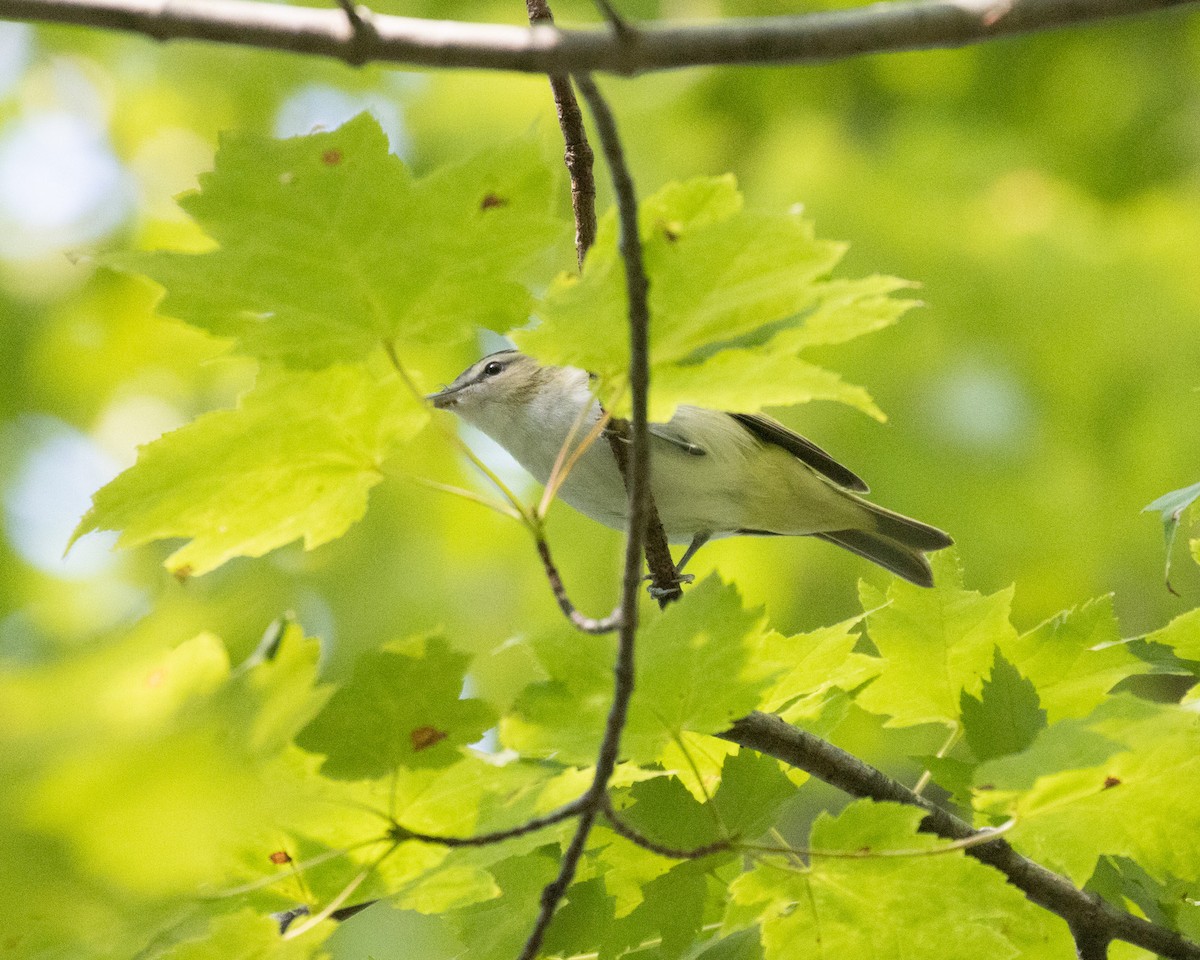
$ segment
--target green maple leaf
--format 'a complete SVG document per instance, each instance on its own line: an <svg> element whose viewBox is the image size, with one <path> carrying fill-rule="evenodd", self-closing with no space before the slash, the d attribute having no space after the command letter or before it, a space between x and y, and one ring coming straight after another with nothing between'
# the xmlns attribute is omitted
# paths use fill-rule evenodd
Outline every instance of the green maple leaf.
<svg viewBox="0 0 1200 960"><path fill-rule="evenodd" d="M773 633L768 636L760 657L778 662L784 671L767 692L759 709L777 713L790 722L816 716L833 689L853 690L878 674L884 665L881 659L854 652L854 647L860 640L857 629L865 617L861 615L831 626L791 637L786 637Z"/></svg>
<svg viewBox="0 0 1200 960"><path fill-rule="evenodd" d="M797 356L805 348L843 341L894 322L912 303L889 296L910 284L886 277L831 281L827 278L844 253L844 245L816 239L811 224L796 212L765 214L746 212L732 176L671 184L641 203L639 223L650 287L652 395L651 419L667 420L680 402L747 412L814 399L838 399L881 419L882 415L864 390ZM618 254L615 213L605 216L580 276L563 274L551 285L535 309L541 325L512 334L519 346L546 362L582 367L600 376L600 395L618 413L624 412L623 390L628 366L628 339L623 264Z"/></svg>
<svg viewBox="0 0 1200 960"><path fill-rule="evenodd" d="M1200 854L1194 844L1178 842L1200 831L1200 795L1189 786L1200 778L1200 719L1194 711L1173 705L1153 704L1125 695L1110 698L1085 721L1091 736L1074 763L1094 762L1092 766L1041 775L1028 789L976 792L976 805L990 814L1015 816L1018 821L1010 832L1010 839L1022 853L1083 883L1091 875L1101 855L1129 856L1154 878L1195 876L1200 869ZM998 772L1016 783L1026 771L1001 768ZM1054 744L1056 753L1065 754L1070 744ZM1111 743L1124 747L1114 752ZM1015 764L1018 758L1003 758Z"/></svg>
<svg viewBox="0 0 1200 960"><path fill-rule="evenodd" d="M867 613L868 634L886 662L879 676L857 695L856 702L866 710L890 716L889 725L902 726L931 722L951 724L959 721L962 692L977 693L993 660L993 650L1012 641L1017 636L1009 620L1012 588L988 596L962 589L962 577L956 556L945 551L933 558L937 586L928 590L894 579L885 595L864 582L860 584L861 601Z"/></svg>
<svg viewBox="0 0 1200 960"><path fill-rule="evenodd" d="M179 577L202 574L237 556L259 556L301 537L309 550L340 536L365 513L368 491L383 479L383 462L424 424L428 413L393 375L380 380L360 366L334 366L318 372L274 372L241 398L236 409L211 412L139 449L138 462L96 493L74 536L101 529L120 531L119 545L130 547L165 538L187 538L191 541L169 556L165 564Z"/></svg>
<svg viewBox="0 0 1200 960"><path fill-rule="evenodd" d="M1010 636L1000 644L1005 657L1036 687L1040 702L1051 724L1067 717L1085 716L1106 699L1109 690L1121 680L1136 673L1145 672L1146 664L1137 658L1120 639L1111 597L1103 597L1054 617L1020 637Z"/></svg>
<svg viewBox="0 0 1200 960"><path fill-rule="evenodd" d="M754 709L771 680L783 667L756 658L766 633L762 610L745 610L736 589L713 576L702 582L660 615L651 618L639 635L635 690L622 740L622 756L636 763L659 761L666 746L687 731L714 733L727 729L732 721ZM561 630L533 640L534 651L549 679L528 688L517 701L515 712L503 721L503 742L522 753L551 754L568 762L591 763L601 738L611 699L613 644L597 640L581 644L576 632Z"/></svg>
<svg viewBox="0 0 1200 960"><path fill-rule="evenodd" d="M1200 660L1200 608L1179 615L1164 627L1146 636L1146 641L1170 647L1178 657L1190 660Z"/></svg>
<svg viewBox="0 0 1200 960"><path fill-rule="evenodd" d="M725 839L754 840L776 822L783 806L796 796L796 788L781 770L777 761L745 750L725 760L720 785L708 802L698 802L675 777L646 780L631 787L626 796L630 806L622 810L622 817L646 835L660 843L683 849L694 848Z"/></svg>
<svg viewBox="0 0 1200 960"><path fill-rule="evenodd" d="M1046 713L1041 707L1036 688L1011 665L997 648L991 674L983 683L980 696L976 698L964 691L961 695L961 718L966 741L976 759L982 761L1019 752L1030 746L1046 724Z"/></svg>
<svg viewBox="0 0 1200 960"><path fill-rule="evenodd" d="M730 890L736 916L760 922L764 960L806 956L883 958L906 956L969 960L984 957L1052 958L1071 954L1072 942L1064 924L1030 903L997 872L958 852L922 856L947 842L915 831L924 815L918 808L860 800L851 804L837 818L822 812L814 823L808 846L815 851L839 851L858 856L841 860L814 853L806 870L789 869L770 863L761 863L734 881ZM914 851L915 856L878 856L888 850Z"/></svg>
<svg viewBox="0 0 1200 960"><path fill-rule="evenodd" d="M359 657L352 678L332 696L327 705L297 737L297 743L305 749L326 755L322 770L327 776L345 779L378 777L399 767L446 767L460 758L460 748L479 739L496 718L491 708L480 700L461 698L465 673L471 657L451 650L443 639L431 638L391 645Z"/></svg>
<svg viewBox="0 0 1200 960"><path fill-rule="evenodd" d="M531 142L502 148L418 180L388 148L385 136L375 120L365 113L335 130L281 141L247 134L223 137L213 171L200 177L200 191L183 197L180 204L216 242L217 249L197 254L165 252L120 254L109 260L118 269L145 274L165 288L161 312L237 342L238 349L261 359L312 368L361 359L389 340L402 355L410 344L450 345L471 338L479 325L502 331L525 322L531 297L519 279L530 263L565 235L565 224L553 212L555 175Z"/></svg>

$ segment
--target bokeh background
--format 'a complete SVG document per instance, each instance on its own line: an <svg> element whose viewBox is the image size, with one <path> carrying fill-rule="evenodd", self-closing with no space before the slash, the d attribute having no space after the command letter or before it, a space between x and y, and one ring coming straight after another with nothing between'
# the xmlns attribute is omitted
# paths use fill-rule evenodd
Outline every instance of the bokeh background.
<svg viewBox="0 0 1200 960"><path fill-rule="evenodd" d="M1016 582L1015 620L1023 628L1097 595L1113 592L1126 636L1145 632L1195 603L1200 581L1192 564L1176 564L1177 600L1164 589L1161 527L1141 506L1200 477L1200 267L1200 20L1176 13L952 51L876 57L811 68L691 70L603 83L619 116L641 192L690 176L734 171L752 207L804 204L822 236L851 242L842 275L888 272L921 282L924 305L891 329L827 351L818 359L870 389L891 420L882 426L848 409L818 403L778 413L867 477L880 501L950 530L959 542L968 584L989 591ZM96 267L97 252L131 246L191 248L201 240L172 200L209 167L222 129L289 135L334 126L365 108L379 117L398 153L420 172L535 129L554 153L558 134L544 79L466 72L409 72L59 28L0 27L0 665L31 665L134 631L170 644L209 628L244 655L271 619L289 610L326 642L332 675L386 638L441 624L462 645L482 650L558 616L522 529L498 516L400 479L376 488L368 517L342 540L307 554L295 546L179 585L159 566L166 547L114 553L110 536L91 534L63 558L64 547L93 490L134 460L135 447L211 408L229 405L254 373L215 342L155 314L152 286ZM856 579L875 570L818 542L741 539L707 547L696 566L732 576L782 631L807 629L854 612ZM619 537L561 508L550 533L571 591L586 610L605 611L615 598ZM625 2L630 18L771 14L799 10L801 5L733 0L721 3ZM521 23L521 3L386 3L381 11ZM402 472L450 478L467 470L432 430L407 455ZM427 383L448 380L490 342L473 351L448 351L420 362ZM564 24L594 20L591 4L573 0L555 11Z"/></svg>

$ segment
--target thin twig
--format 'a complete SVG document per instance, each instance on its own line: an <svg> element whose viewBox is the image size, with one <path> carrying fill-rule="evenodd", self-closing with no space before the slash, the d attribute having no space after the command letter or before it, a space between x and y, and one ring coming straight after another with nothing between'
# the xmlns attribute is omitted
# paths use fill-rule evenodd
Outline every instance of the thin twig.
<svg viewBox="0 0 1200 960"><path fill-rule="evenodd" d="M596 6L612 30L619 35L623 36L627 42L635 32L633 28L625 19L610 0L593 0Z"/></svg>
<svg viewBox="0 0 1200 960"><path fill-rule="evenodd" d="M586 795L547 814L532 818L516 826L502 830L462 837L432 835L414 831L397 824L393 828L389 836L396 842L411 840L453 848L480 847L493 845L538 831L578 815L587 799Z"/></svg>
<svg viewBox="0 0 1200 960"><path fill-rule="evenodd" d="M1139 946L1172 960L1200 960L1200 946L1177 933L1120 910L1095 895L1082 891L1066 878L1018 854L1005 839L991 837L966 850L967 854L997 869L1030 900L1063 918L1071 929L1081 956L1089 960L1102 957L1098 945L1116 939ZM953 840L979 836L981 832L853 755L776 717L757 711L738 721L720 737L786 762L854 796L914 805L926 811L920 829Z"/></svg>
<svg viewBox="0 0 1200 960"><path fill-rule="evenodd" d="M576 228L575 241L578 265L581 270L586 253L594 241L597 227L595 208L594 154L587 138L582 114L567 73L551 73L548 77L564 142L564 161L570 178L572 206ZM530 26L553 26L553 15L546 0L525 0Z"/></svg>
<svg viewBox="0 0 1200 960"><path fill-rule="evenodd" d="M361 65L371 59L372 42L378 39L373 23L373 14L366 7L360 6L353 0L335 0L345 15L351 31L350 47L346 57L347 61L353 65Z"/></svg>
<svg viewBox="0 0 1200 960"><path fill-rule="evenodd" d="M876 4L843 10L683 25L639 23L636 44L628 44L611 29L563 30L546 25L531 27L418 19L374 14L371 36L356 35L342 11L247 0L0 0L0 19L67 24L138 33L160 40L189 39L331 57L352 63L374 61L430 67L486 69L551 74L597 71L631 74L704 65L818 63L876 53L958 47L999 38L1196 5L1196 0L1017 0L1009 6L1004 0L916 0Z"/></svg>
<svg viewBox="0 0 1200 960"><path fill-rule="evenodd" d="M432 419L436 427L493 485L504 497L522 522L532 530L535 526L533 518L530 512L516 495L500 478L462 439L457 432L445 427L437 417ZM391 340L384 339L382 346L389 361L413 396L424 403L424 396L402 364Z"/></svg>
<svg viewBox="0 0 1200 960"><path fill-rule="evenodd" d="M582 632L599 635L614 632L620 625L620 612L619 608L607 617L599 619L589 617L579 612L568 597L561 576L551 556L548 544L544 537L539 535L536 539L536 546L546 572L547 579L560 608L574 626Z"/></svg>
<svg viewBox="0 0 1200 960"><path fill-rule="evenodd" d="M284 940L294 939L332 916L377 867L393 853L399 844L393 843L386 851L361 869L323 909L297 926L288 925L287 929L281 934Z"/></svg>
<svg viewBox="0 0 1200 960"><path fill-rule="evenodd" d="M613 114L589 76L579 76L574 79L592 114L613 182L620 225L620 248L625 269L630 333L631 447L629 462L629 524L624 561L618 649L614 669L614 693L591 785L585 797L575 832L561 860L558 876L542 890L537 918L518 960L535 960L549 925L573 878L594 822L605 803L608 785L614 769L634 687L635 673L634 660L643 547L649 488L648 430L647 421L649 378L648 347L649 310L648 301L649 282L645 272L638 229L636 192L624 158Z"/></svg>
<svg viewBox="0 0 1200 960"><path fill-rule="evenodd" d="M726 838L718 840L706 845L694 848L677 848L662 844L645 836L623 820L613 807L610 800L606 794L603 811L606 819L614 832L636 845L669 859L687 860L698 859L720 852L726 852L735 848L735 840Z"/></svg>
<svg viewBox="0 0 1200 960"><path fill-rule="evenodd" d="M820 859L863 859L918 858L940 855L965 850L983 843L990 842L998 836L1012 829L1018 821L1014 818L997 827L981 828L976 834L935 847L875 850L868 848L856 850L835 850L815 848L795 847L785 843L774 845L738 842L736 849L756 853L785 855L792 859L803 856Z"/></svg>

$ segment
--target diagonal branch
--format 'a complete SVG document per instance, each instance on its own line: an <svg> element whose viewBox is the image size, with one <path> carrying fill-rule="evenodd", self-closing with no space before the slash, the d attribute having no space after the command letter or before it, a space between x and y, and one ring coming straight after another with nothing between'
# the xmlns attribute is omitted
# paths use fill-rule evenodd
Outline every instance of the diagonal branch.
<svg viewBox="0 0 1200 960"><path fill-rule="evenodd" d="M1089 960L1105 956L1108 941L1121 940L1174 960L1200 960L1200 946L1171 931L1125 912L1080 889L1064 877L1018 854L1005 839L991 839L967 848L965 853L999 870L1033 902L1065 919L1074 937L1080 957ZM921 829L955 841L980 835L980 831L853 755L772 715L754 711L720 736L724 739L771 756L800 769L856 797L915 805L927 812Z"/></svg>
<svg viewBox="0 0 1200 960"><path fill-rule="evenodd" d="M702 65L816 63L875 53L958 47L999 38L1194 5L1198 0L925 0L876 4L845 10L685 25L639 24L636 31L562 30L544 24L532 28L372 15L369 31L356 30L341 9L318 9L249 0L0 0L0 19L76 25L138 33L160 40L192 39L329 57L355 64L376 61L417 66L467 68L557 74L597 71L632 74Z"/></svg>

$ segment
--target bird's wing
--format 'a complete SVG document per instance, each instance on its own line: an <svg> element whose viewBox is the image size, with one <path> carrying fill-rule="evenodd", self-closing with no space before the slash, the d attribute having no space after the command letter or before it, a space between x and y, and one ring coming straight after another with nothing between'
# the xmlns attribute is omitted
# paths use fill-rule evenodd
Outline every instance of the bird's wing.
<svg viewBox="0 0 1200 960"><path fill-rule="evenodd" d="M866 493L869 489L866 483L853 472L838 462L823 449L772 418L759 414L733 413L729 415L760 440L781 447L810 467L838 485L853 492Z"/></svg>

